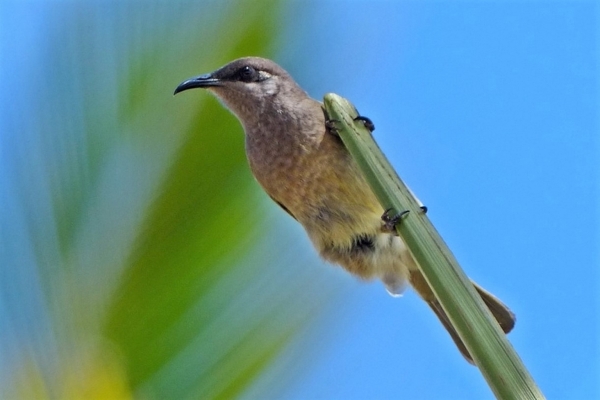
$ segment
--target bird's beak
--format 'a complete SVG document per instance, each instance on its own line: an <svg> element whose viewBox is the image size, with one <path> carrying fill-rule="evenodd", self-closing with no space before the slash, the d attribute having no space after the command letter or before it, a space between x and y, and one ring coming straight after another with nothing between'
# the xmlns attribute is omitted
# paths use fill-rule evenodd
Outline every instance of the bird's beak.
<svg viewBox="0 0 600 400"><path fill-rule="evenodd" d="M210 73L191 78L184 81L178 85L174 92L174 95L178 93L189 89L196 88L206 88L220 85L220 80L213 77Z"/></svg>

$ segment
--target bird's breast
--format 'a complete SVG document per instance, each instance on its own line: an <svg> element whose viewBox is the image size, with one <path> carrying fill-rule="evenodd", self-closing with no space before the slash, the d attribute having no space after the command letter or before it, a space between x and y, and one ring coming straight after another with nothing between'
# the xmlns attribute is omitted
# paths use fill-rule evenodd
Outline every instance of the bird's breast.
<svg viewBox="0 0 600 400"><path fill-rule="evenodd" d="M267 135L247 135L246 144L247 154L251 169L258 182L272 198L283 206L302 224L317 247L333 242L350 246L357 234L374 234L380 230L382 209L351 157L338 137L326 132L323 126L323 134L314 136L309 140L299 141L285 136L286 132L271 133Z"/></svg>

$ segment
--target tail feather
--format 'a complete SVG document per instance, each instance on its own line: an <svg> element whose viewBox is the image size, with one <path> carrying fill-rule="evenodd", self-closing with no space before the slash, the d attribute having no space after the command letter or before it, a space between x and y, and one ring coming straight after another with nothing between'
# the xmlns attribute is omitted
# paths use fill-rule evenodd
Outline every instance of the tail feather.
<svg viewBox="0 0 600 400"><path fill-rule="evenodd" d="M498 322L504 333L509 333L513 328L515 324L516 318L509 308L493 295L473 282L473 284L482 299ZM426 300L431 309L432 309L448 332L462 354L470 364L474 364L472 357L452 324L446 313L441 306L437 299L431 298Z"/></svg>
<svg viewBox="0 0 600 400"><path fill-rule="evenodd" d="M447 315L437 300L426 301L427 303L434 312L443 325L450 335L455 344L465 358L469 363L474 364L474 362L469 352L457 332L454 328Z"/></svg>
<svg viewBox="0 0 600 400"><path fill-rule="evenodd" d="M514 328L516 321L516 316L505 304L492 294L474 282L472 282L482 299L496 319L504 333L509 333Z"/></svg>

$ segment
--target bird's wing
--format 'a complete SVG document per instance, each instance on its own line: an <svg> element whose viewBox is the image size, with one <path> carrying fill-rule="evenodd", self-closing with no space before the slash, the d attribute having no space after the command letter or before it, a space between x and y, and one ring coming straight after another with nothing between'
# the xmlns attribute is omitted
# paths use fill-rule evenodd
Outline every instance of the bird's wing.
<svg viewBox="0 0 600 400"><path fill-rule="evenodd" d="M282 203L278 201L270 195L269 196L269 197L294 219L297 220L297 219Z"/></svg>

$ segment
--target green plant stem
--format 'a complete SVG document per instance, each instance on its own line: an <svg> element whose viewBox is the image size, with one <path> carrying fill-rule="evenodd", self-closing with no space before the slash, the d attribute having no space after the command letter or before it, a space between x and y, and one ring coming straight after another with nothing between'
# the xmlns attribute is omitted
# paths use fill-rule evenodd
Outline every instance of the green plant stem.
<svg viewBox="0 0 600 400"><path fill-rule="evenodd" d="M543 399L544 397L497 323L458 264L451 252L421 209L409 190L400 179L373 139L371 134L361 121L353 121L357 114L355 109L348 101L337 95L331 93L324 96L324 104L328 117L336 122L339 135L361 169L384 209L391 209L396 213L407 210L411 211L397 227L398 233L405 242L419 265L420 269L482 373L497 398L504 399Z"/></svg>

